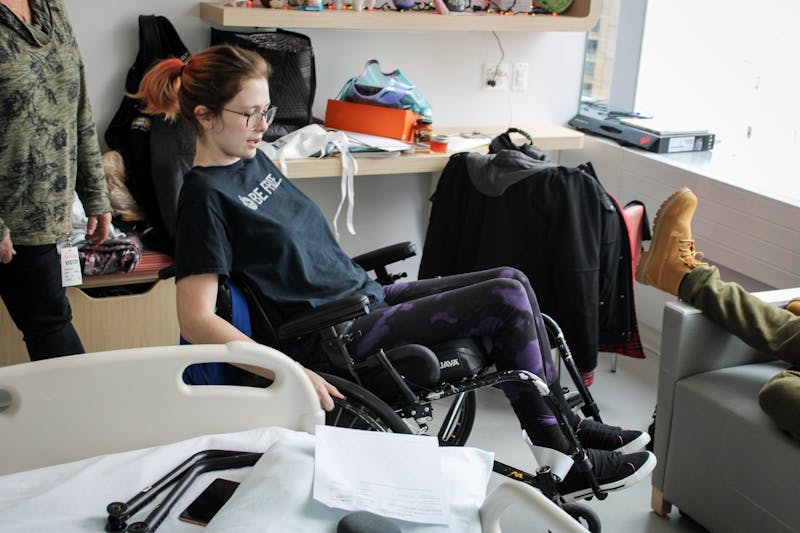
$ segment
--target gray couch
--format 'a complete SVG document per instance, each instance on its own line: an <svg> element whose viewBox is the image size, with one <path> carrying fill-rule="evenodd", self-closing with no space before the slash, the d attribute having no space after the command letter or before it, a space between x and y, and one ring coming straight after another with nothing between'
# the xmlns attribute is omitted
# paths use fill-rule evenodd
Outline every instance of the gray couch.
<svg viewBox="0 0 800 533"><path fill-rule="evenodd" d="M757 397L760 388L786 365L757 352L711 322L696 309L681 302L667 303L664 311L654 447L659 462L652 476L653 491L652 508L658 514L667 514L673 505L714 533L761 532L779 533L800 532L800 443L778 430L758 406ZM761 298L776 305L784 305L789 298L800 296L800 289L757 293Z"/></svg>

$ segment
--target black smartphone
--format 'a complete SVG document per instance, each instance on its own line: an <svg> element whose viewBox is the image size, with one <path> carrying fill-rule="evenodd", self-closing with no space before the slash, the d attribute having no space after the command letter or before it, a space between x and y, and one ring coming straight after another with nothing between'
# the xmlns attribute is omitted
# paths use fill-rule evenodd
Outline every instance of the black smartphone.
<svg viewBox="0 0 800 533"><path fill-rule="evenodd" d="M200 495L187 506L179 516L179 519L189 523L206 526L219 510L230 498L238 486L238 482L233 481L221 478L216 478L209 485Z"/></svg>

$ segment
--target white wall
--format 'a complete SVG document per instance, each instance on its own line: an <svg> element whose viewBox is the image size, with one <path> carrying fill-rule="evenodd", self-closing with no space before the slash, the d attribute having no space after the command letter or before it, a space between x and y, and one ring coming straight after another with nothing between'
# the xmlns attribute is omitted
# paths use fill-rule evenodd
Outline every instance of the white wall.
<svg viewBox="0 0 800 533"><path fill-rule="evenodd" d="M493 93L479 90L483 62L497 62L501 52L491 32L386 32L343 30L297 30L310 36L315 50L318 84L314 108L314 116L323 117L326 99L335 97L347 78L361 71L366 60L376 57L385 71L399 67L421 90L432 106L435 124L475 126L550 123L563 124L576 112L579 95L585 33L498 33L508 62L524 61L529 63L530 78L527 93ZM103 134L121 100L125 77L138 49L138 14L161 14L170 19L190 51L196 52L209 45L209 25L199 18L198 0L138 0L134 2L114 0L65 0L86 67L90 96L99 132ZM344 238L342 242L347 252L356 253L399 240L411 240L422 246L430 176L418 175L366 176L356 177L356 238ZM338 200L339 188L336 179L298 180L299 185L332 215ZM414 263L408 274L416 276L417 267Z"/></svg>

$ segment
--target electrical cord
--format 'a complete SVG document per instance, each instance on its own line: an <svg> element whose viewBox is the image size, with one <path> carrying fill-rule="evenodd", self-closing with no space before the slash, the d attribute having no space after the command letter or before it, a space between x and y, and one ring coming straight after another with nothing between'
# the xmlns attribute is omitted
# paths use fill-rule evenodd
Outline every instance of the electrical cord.
<svg viewBox="0 0 800 533"><path fill-rule="evenodd" d="M501 53L501 57L496 65L491 78L486 81L488 86L495 87L497 83L496 79L497 77L499 68L503 61L505 56L503 47L501 42L498 36L495 31L491 31L492 34L496 40L498 44Z"/></svg>

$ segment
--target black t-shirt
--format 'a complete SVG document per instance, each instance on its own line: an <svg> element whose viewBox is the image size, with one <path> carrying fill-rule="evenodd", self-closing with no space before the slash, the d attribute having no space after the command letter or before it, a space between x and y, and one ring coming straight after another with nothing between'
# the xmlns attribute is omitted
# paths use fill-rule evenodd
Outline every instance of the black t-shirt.
<svg viewBox="0 0 800 533"><path fill-rule="evenodd" d="M277 305L286 318L319 305L355 294L368 295L371 305L383 300L383 291L338 245L319 207L292 184L262 152L258 151L255 158L220 167L194 167L186 175L179 199L175 259L176 279L191 275L213 273L224 279L232 274L245 278L249 283Z"/></svg>

